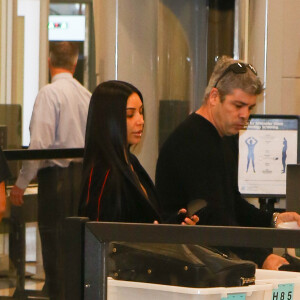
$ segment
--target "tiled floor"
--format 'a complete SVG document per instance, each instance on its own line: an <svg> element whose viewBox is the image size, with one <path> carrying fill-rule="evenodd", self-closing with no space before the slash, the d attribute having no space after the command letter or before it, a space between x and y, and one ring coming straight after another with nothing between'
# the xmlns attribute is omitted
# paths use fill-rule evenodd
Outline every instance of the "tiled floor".
<svg viewBox="0 0 300 300"><path fill-rule="evenodd" d="M40 291L43 289L44 283L44 273L42 267L37 265L36 263L26 263L26 267L25 290ZM9 272L8 269L6 270L3 269L3 265L5 266L9 265L5 262L6 258L2 256L0 259L2 265L0 264L1 273L0 276L0 300L2 296L7 296L11 297L14 295L16 288L16 284L17 280L15 272Z"/></svg>

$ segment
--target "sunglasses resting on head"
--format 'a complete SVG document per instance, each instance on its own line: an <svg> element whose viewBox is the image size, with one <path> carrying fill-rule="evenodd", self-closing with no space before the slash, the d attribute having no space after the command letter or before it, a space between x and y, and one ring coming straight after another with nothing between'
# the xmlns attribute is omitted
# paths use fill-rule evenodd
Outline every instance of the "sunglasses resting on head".
<svg viewBox="0 0 300 300"><path fill-rule="evenodd" d="M232 71L233 72L236 74L240 74L245 73L247 72L247 68L250 69L257 77L257 72L255 68L250 64L247 64L239 62L238 63L234 63L228 66L221 75L216 82L214 86L216 88L220 80L228 73Z"/></svg>

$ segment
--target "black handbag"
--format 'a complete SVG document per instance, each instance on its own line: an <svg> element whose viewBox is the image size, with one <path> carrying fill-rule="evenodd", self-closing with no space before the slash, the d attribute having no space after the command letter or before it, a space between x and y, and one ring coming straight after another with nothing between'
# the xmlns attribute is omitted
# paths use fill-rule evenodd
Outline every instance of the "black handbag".
<svg viewBox="0 0 300 300"><path fill-rule="evenodd" d="M109 275L115 279L142 282L200 288L209 287L217 287L221 286L226 287L251 285L255 283L255 270L256 266L253 262L237 259L231 259L226 255L208 248L196 245L176 244L155 244L123 243L111 243L110 259L109 266Z"/></svg>

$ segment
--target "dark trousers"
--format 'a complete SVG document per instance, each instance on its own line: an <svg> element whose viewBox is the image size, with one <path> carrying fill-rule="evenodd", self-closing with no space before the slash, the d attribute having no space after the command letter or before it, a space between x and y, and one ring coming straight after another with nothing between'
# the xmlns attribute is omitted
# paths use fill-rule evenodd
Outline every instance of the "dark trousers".
<svg viewBox="0 0 300 300"><path fill-rule="evenodd" d="M68 168L54 167L50 167L42 169L38 172L38 222L41 240L42 249L43 263L46 278L45 283L46 290L51 300L64 300L64 250L63 225L66 217L78 215L78 211L81 177L82 167L82 163L71 163Z"/></svg>

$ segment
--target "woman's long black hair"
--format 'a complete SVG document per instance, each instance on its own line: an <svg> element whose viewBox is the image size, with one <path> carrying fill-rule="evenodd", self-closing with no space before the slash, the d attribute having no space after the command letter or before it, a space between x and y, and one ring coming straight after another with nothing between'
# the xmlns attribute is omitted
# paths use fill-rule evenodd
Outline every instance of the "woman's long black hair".
<svg viewBox="0 0 300 300"><path fill-rule="evenodd" d="M97 193L90 193L90 200L95 202L101 189L103 182L106 170L112 170L110 178L110 184L116 190L120 181L118 177L122 171L130 175L132 171L129 162L129 146L127 142L126 108L128 98L132 93L137 93L143 103L143 98L141 92L134 86L126 82L114 80L101 83L97 86L92 95L90 102L87 121L85 141L85 148L83 166L82 188L80 209L79 211L80 215L87 215L86 210L86 200L89 193L89 184L92 169L95 168L95 176L99 175L102 178L94 178L94 182L99 182L100 187L97 187ZM115 204L118 210L118 203L120 203L120 199L117 199Z"/></svg>

